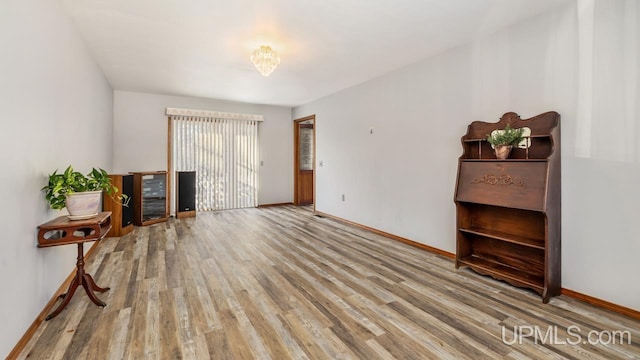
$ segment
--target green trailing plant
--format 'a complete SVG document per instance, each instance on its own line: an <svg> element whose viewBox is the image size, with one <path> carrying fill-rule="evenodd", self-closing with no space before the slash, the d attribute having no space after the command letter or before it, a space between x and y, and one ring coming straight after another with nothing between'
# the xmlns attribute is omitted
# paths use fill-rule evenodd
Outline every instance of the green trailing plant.
<svg viewBox="0 0 640 360"><path fill-rule="evenodd" d="M487 136L487 141L491 144L495 146L504 145L508 145L517 146L524 138L523 134L524 132L524 128L519 128L515 129L511 128L509 124L507 124L504 129L493 132Z"/></svg>
<svg viewBox="0 0 640 360"><path fill-rule="evenodd" d="M86 175L76 171L75 172L71 165L62 173L58 173L58 169L49 175L48 184L41 189L46 192L45 198L49 203L51 208L60 210L66 207L65 201L68 195L73 193L91 191L97 191L101 190L116 202L121 202L124 206L128 206L129 197L125 194L116 195L119 189L112 184L107 172L100 168L94 168Z"/></svg>

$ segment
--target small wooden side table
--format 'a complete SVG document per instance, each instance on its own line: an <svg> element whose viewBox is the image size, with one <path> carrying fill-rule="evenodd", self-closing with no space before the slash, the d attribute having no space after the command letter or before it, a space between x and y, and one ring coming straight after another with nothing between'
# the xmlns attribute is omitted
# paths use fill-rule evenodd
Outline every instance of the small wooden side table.
<svg viewBox="0 0 640 360"><path fill-rule="evenodd" d="M71 220L66 216L62 216L43 224L38 227L38 247L47 247L71 244L77 244L78 250L76 268L76 274L69 287L66 293L58 296L64 300L53 312L46 317L46 320L50 320L59 314L69 303L78 286L82 286L89 297L94 304L103 307L107 305L95 295L94 291L103 292L109 290L109 287L102 288L97 285L91 275L85 272L84 267L85 266L83 244L87 242L100 240L105 237L108 232L111 228L111 212L102 212L92 218L84 220Z"/></svg>

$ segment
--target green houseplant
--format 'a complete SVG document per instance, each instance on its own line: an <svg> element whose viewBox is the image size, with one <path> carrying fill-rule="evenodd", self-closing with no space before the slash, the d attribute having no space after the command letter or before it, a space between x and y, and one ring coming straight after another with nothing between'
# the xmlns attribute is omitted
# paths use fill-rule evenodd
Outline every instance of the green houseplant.
<svg viewBox="0 0 640 360"><path fill-rule="evenodd" d="M88 218L97 215L101 195L103 191L115 201L121 201L125 207L128 205L128 196L124 194L116 195L119 189L112 184L107 172L100 168L94 168L86 175L75 171L71 165L61 174L57 170L50 174L48 182L41 190L46 192L45 197L51 208L60 210L66 207L69 212L71 219L79 219Z"/></svg>
<svg viewBox="0 0 640 360"><path fill-rule="evenodd" d="M508 123L503 130L493 130L487 137L487 141L493 146L497 159L504 159L508 158L513 146L518 146L524 139L524 128L516 128L518 129L511 128Z"/></svg>

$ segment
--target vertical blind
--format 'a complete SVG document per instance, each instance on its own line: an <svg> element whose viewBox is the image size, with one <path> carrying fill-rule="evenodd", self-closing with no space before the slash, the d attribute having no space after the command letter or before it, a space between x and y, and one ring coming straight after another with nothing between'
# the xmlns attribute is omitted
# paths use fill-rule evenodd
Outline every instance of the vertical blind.
<svg viewBox="0 0 640 360"><path fill-rule="evenodd" d="M205 211L252 207L257 207L259 157L258 136L258 120L242 120L231 118L173 115L171 119L172 129L172 162L174 171L196 171L196 210Z"/></svg>

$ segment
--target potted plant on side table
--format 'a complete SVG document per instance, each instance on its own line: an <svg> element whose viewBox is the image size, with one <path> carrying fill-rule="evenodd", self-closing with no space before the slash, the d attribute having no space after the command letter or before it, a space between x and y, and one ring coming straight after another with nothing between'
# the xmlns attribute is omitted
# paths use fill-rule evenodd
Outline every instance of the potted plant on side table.
<svg viewBox="0 0 640 360"><path fill-rule="evenodd" d="M58 173L57 170L50 174L48 184L41 189L46 192L45 197L49 203L51 208L60 210L66 207L69 214L69 220L75 220L88 219L97 215L99 210L101 195L103 191L115 201L122 201L124 206L128 205L128 196L124 194L116 195L119 189L113 185L105 170L93 168L89 173L85 175L75 170L70 166L62 173Z"/></svg>
<svg viewBox="0 0 640 360"><path fill-rule="evenodd" d="M504 129L493 130L487 137L487 141L491 144L494 149L495 153L497 159L503 160L508 158L513 147L519 145L524 139L524 128L516 128L518 129L511 128L509 124L507 124Z"/></svg>

